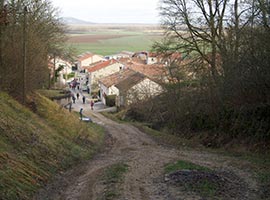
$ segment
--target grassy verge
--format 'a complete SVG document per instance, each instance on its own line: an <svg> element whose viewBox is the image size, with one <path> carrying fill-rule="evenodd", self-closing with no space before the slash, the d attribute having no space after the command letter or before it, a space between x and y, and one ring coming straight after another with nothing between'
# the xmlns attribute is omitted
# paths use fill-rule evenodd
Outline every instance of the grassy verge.
<svg viewBox="0 0 270 200"><path fill-rule="evenodd" d="M209 168L202 166L194 164L190 162L179 160L181 161L178 161L174 163L167 164L165 167L165 173L169 173L174 172L180 170L189 170L206 171L212 171Z"/></svg>
<svg viewBox="0 0 270 200"><path fill-rule="evenodd" d="M198 192L201 196L206 197L212 198L217 195L216 194L218 189L217 190L217 185L211 182L212 181L205 180L199 183L200 184L193 186L195 185L189 185L189 187L190 187L192 191L194 191Z"/></svg>
<svg viewBox="0 0 270 200"><path fill-rule="evenodd" d="M187 172L187 170L191 172L186 174L182 177L180 179L184 178L188 179L185 181L181 181L181 182L180 186L189 191L195 192L201 196L207 198L211 198L215 196L218 190L218 186L215 182L210 179L203 177L203 176L197 180L194 177L192 178L194 171L197 173L202 172L207 172L212 173L212 170L206 167L194 164L193 163L180 160L174 163L167 164L164 169L165 173L174 173L180 170L185 170L182 172Z"/></svg>
<svg viewBox="0 0 270 200"><path fill-rule="evenodd" d="M187 147L191 147L193 148L197 146L200 146L198 142L197 141L195 146L194 143L195 145L194 141L191 141L187 139L174 135L165 132L164 130L163 132L152 129L148 127L148 124L132 121L122 120L123 115L125 114L125 110L122 110L122 111L114 113L109 113L103 112L102 114L106 117L110 119L119 123L127 123L131 124L135 126L143 132L144 132L151 136L158 142L164 144L173 146L179 148Z"/></svg>
<svg viewBox="0 0 270 200"><path fill-rule="evenodd" d="M82 123L74 113L70 113L66 110L61 108L56 104L50 100L38 94L33 97L36 109L35 113L24 107L4 93L0 93L0 106L1 110L0 115L0 199L10 200L17 199L31 199L32 195L44 184L51 180L54 175L72 166L92 157L102 143L103 142L104 132L103 128L91 123Z"/></svg>
<svg viewBox="0 0 270 200"><path fill-rule="evenodd" d="M54 99L54 98L58 99L65 98L67 95L68 94L67 91L59 89L53 89L49 90L39 90L38 93L50 99Z"/></svg>
<svg viewBox="0 0 270 200"><path fill-rule="evenodd" d="M112 165L105 170L103 177L103 181L105 185L105 191L103 195L104 195L102 199L109 200L113 199L117 199L120 195L119 191L120 189L119 187L123 180L124 175L128 170L128 165L123 163L117 163L113 165Z"/></svg>
<svg viewBox="0 0 270 200"><path fill-rule="evenodd" d="M114 113L102 112L101 114L106 117L110 119L119 123L123 123L127 121L125 121L120 119L121 118L121 114L117 113L119 112Z"/></svg>
<svg viewBox="0 0 270 200"><path fill-rule="evenodd" d="M174 135L170 134L164 131L165 132L158 131L150 128L146 125L140 123L134 122L133 125L154 138L157 142L167 145L173 146L177 148L181 148L185 147L188 148L190 147L194 149L199 148L202 146L197 141L193 141Z"/></svg>

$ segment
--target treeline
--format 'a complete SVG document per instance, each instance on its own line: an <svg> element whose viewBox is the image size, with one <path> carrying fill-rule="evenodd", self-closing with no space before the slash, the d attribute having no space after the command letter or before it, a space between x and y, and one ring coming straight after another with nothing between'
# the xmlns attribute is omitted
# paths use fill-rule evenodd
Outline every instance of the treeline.
<svg viewBox="0 0 270 200"><path fill-rule="evenodd" d="M56 10L48 0L1 0L0 5L0 12L1 10L0 20L0 89L7 92L20 101L25 101L25 98L28 93L38 88L49 87L51 79L48 64L49 59L64 52L64 43L66 39L64 33L64 27L59 18Z"/></svg>
<svg viewBox="0 0 270 200"><path fill-rule="evenodd" d="M132 117L148 122L155 128L160 129L165 128L176 134L181 134L188 137L192 134L202 132L207 132L217 139L224 138L223 143L229 142L233 139L246 139L253 144L262 144L269 149L270 135L270 4L268 0L252 0L248 1L230 0L204 1L200 0L163 0L160 8L164 27L167 32L165 39L161 42L154 45L154 50L170 57L172 52L182 52L182 61L171 59L167 69L169 73L171 82L164 85L165 93L157 98L149 100L148 104L138 104L133 106L128 113Z"/></svg>

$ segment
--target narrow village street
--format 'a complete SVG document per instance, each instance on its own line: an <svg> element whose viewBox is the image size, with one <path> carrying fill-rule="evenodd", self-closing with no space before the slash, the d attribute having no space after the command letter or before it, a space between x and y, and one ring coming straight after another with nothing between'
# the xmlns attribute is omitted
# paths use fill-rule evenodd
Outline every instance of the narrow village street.
<svg viewBox="0 0 270 200"><path fill-rule="evenodd" d="M98 154L90 161L82 164L58 177L57 180L41 191L34 199L73 200L87 200L104 199L105 186L102 180L102 174L104 170L114 164L120 163L124 163L128 165L128 171L125 173L123 183L117 189L120 196L115 199L132 200L172 200L176 199L189 200L199 200L203 198L185 190L181 190L176 187L169 187L164 176L164 165L179 160L184 160L216 170L231 175L223 178L230 180L231 188L236 187L227 193L231 193L232 198L226 198L231 199L252 200L256 199L257 187L256 183L249 172L245 162L235 159L202 151L198 151L187 149L176 149L172 147L162 145L157 143L147 135L131 125L127 124L120 124L109 119L96 111L97 107L92 111L88 100L86 104L82 104L81 97L73 106L74 111L78 111L83 107L83 114L92 118L93 122L105 127L107 134L104 150Z"/></svg>

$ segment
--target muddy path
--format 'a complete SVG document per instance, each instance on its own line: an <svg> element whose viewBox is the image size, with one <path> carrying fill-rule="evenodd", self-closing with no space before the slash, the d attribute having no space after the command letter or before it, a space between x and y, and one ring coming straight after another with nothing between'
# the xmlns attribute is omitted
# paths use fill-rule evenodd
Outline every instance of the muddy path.
<svg viewBox="0 0 270 200"><path fill-rule="evenodd" d="M230 179L232 184L239 185L238 181L241 180L239 188L233 192L229 199L243 199L252 200L257 199L257 185L248 169L248 163L236 159L201 151L182 149L177 149L159 144L147 135L131 125L125 124L120 124L111 120L96 112L87 111L86 114L92 116L93 121L105 127L107 135L105 150L94 157L94 159L81 165L58 177L55 182L51 184L40 192L34 199L75 200L105 199L103 196L105 187L101 180L104 169L118 162L126 163L129 167L124 176L123 182L119 188L120 195L115 199L132 200L168 200L181 199L186 200L205 199L195 194L172 187L167 183L164 177L164 165L179 160L189 161L199 165L205 166L211 169L233 174Z"/></svg>

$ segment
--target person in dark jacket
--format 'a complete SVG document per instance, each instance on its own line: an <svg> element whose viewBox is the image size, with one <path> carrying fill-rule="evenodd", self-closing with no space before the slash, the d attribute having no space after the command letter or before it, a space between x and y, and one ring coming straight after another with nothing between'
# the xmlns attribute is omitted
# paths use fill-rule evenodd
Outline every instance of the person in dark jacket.
<svg viewBox="0 0 270 200"><path fill-rule="evenodd" d="M80 117L82 121L83 116L82 111L83 113L83 108L81 108L79 114L80 112Z"/></svg>

